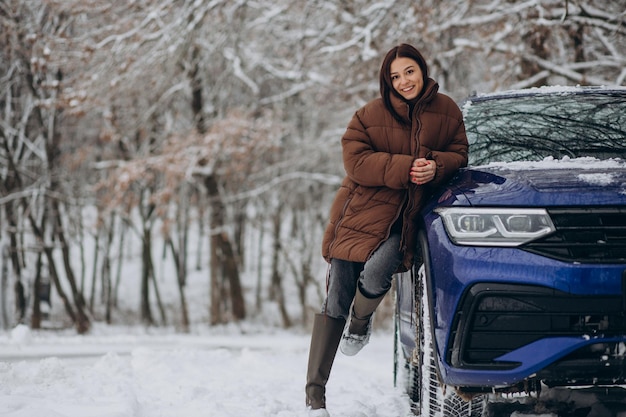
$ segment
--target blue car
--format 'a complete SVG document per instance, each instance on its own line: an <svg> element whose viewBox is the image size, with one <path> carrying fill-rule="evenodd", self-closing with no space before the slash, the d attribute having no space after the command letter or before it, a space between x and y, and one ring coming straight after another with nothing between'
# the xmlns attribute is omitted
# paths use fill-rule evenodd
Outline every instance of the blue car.
<svg viewBox="0 0 626 417"><path fill-rule="evenodd" d="M553 390L574 390L608 396L607 403L619 402L625 411L626 385L626 87L544 87L470 97L462 106L470 148L470 163L445 186L437 190L421 212L419 239L421 257L412 271L396 278L396 377L403 379L415 413L422 416L509 415L514 404L523 413ZM507 414L497 412L507 403Z"/></svg>

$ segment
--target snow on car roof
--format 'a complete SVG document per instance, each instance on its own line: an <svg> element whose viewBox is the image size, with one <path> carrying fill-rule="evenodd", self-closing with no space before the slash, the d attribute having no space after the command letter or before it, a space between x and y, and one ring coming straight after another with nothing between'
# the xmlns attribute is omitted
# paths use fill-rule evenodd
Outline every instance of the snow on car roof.
<svg viewBox="0 0 626 417"><path fill-rule="evenodd" d="M578 169L582 170L603 169L626 169L626 160L616 158L603 160L593 157L589 157L571 158L566 156L561 159L557 159L553 157L547 157L540 161L524 161L502 162L492 162L488 164L479 166L473 166L474 169L487 168L514 170L524 169L529 170L564 169Z"/></svg>
<svg viewBox="0 0 626 417"><path fill-rule="evenodd" d="M529 96L538 95L557 95L562 94L564 95L578 93L588 93L596 91L612 91L626 94L626 87L624 86L572 86L561 86L556 85L552 86L544 86L510 90L506 90L491 92L485 92L481 93L475 92L464 100L461 106L461 108L465 117L473 102L493 99Z"/></svg>
<svg viewBox="0 0 626 417"><path fill-rule="evenodd" d="M626 91L626 87L620 86L560 86L557 85L553 86L544 86L513 90L506 90L487 93L478 93L473 96L476 97L490 97L505 96L526 95L549 94L563 94L593 91Z"/></svg>
<svg viewBox="0 0 626 417"><path fill-rule="evenodd" d="M490 168L489 169L514 171L519 170L555 170L564 169L581 171L576 176L579 180L592 185L601 186L607 186L619 180L615 173L607 172L606 169L615 169L626 170L626 160L622 159L612 159L602 160L592 157L571 158L566 156L561 159L556 159L552 157L548 157L540 161L493 162L485 165L477 166L473 166L472 169ZM626 194L626 183L622 183L623 189L622 194ZM597 170L604 170L604 172L597 172Z"/></svg>

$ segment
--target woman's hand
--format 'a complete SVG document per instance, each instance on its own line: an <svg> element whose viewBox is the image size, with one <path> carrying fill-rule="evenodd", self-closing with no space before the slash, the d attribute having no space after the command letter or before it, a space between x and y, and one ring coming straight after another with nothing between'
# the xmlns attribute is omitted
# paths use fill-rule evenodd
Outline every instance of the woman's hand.
<svg viewBox="0 0 626 417"><path fill-rule="evenodd" d="M435 176L436 170L436 163L432 160L428 160L424 158L419 158L414 160L410 173L410 179L414 184L421 185L429 182L433 180Z"/></svg>

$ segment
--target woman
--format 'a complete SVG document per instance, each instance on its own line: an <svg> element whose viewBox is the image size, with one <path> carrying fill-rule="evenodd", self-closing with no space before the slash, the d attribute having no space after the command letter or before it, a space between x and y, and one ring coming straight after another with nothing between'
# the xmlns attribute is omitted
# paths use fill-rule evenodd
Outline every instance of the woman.
<svg viewBox="0 0 626 417"><path fill-rule="evenodd" d="M438 84L428 77L428 67L420 52L411 45L402 44L391 49L384 58L380 72L380 97L368 103L354 114L342 139L343 158L346 175L331 207L329 223L323 238L323 256L329 263L328 290L321 314L316 315L313 326L305 392L310 416L330 416L326 410L325 388L338 346L345 355L354 355L369 342L373 313L391 286L393 273L409 270L415 254L417 233L415 221L419 209L435 187L445 182L460 168L467 164L468 145L461 111L452 99L438 92Z"/></svg>

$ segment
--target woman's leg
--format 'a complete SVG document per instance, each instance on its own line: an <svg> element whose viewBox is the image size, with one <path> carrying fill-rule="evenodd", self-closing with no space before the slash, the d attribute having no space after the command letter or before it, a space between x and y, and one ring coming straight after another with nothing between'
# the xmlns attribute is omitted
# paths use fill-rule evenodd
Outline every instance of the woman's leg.
<svg viewBox="0 0 626 417"><path fill-rule="evenodd" d="M328 289L326 298L322 308L322 312L330 317L348 319L349 317L349 311L355 295L357 286L357 281L363 269L364 263L353 262L337 259L331 259L328 281Z"/></svg>
<svg viewBox="0 0 626 417"><path fill-rule="evenodd" d="M322 313L316 315L312 331L307 372L307 380L305 389L306 395L306 404L312 411L313 415L320 416L327 415L324 409L326 408L325 389L336 353L356 289L356 283L363 265L345 261L332 259L329 274L328 293L322 308Z"/></svg>
<svg viewBox="0 0 626 417"><path fill-rule="evenodd" d="M397 270L403 259L403 253L400 249L400 244L401 236L398 234L393 234L376 250L365 264L362 272L358 280L358 288L365 297L370 298L374 298L385 295L391 287L393 275Z"/></svg>
<svg viewBox="0 0 626 417"><path fill-rule="evenodd" d="M368 343L371 332L373 314L391 286L393 275L402 261L403 254L400 248L400 235L394 234L376 250L365 264L357 283L357 287L350 317L350 323L344 332L340 346L343 353L350 356L355 355Z"/></svg>

